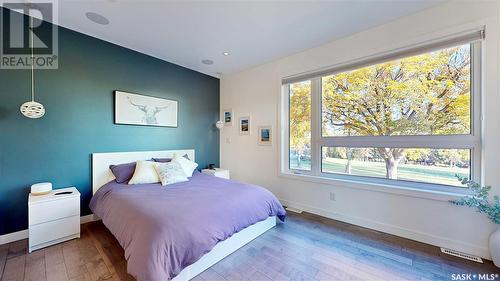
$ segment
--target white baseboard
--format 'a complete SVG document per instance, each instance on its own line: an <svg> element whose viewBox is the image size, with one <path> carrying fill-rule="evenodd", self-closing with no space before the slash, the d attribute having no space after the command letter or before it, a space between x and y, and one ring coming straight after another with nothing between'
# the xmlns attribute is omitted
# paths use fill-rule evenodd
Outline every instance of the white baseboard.
<svg viewBox="0 0 500 281"><path fill-rule="evenodd" d="M488 248L456 240L438 236L431 234L405 228L359 217L338 213L315 207L287 200L280 199L283 205L325 217L337 220L386 233L425 243L437 246L456 250L462 252L482 257L486 259L491 259L490 253Z"/></svg>
<svg viewBox="0 0 500 281"><path fill-rule="evenodd" d="M93 214L89 214L91 215L82 216L80 219L80 223L83 224L94 221L101 220L98 217Z"/></svg>
<svg viewBox="0 0 500 281"><path fill-rule="evenodd" d="M9 233L4 235L0 235L0 245L5 244L16 241L28 238L28 231L26 228L25 230L17 231L18 232Z"/></svg>
<svg viewBox="0 0 500 281"><path fill-rule="evenodd" d="M28 229L24 229L26 230L16 231L18 232L9 233L4 235L0 235L0 245L5 244L24 239L27 239L29 235ZM100 219L92 214L89 215L83 216L80 219L80 223L82 224L98 220Z"/></svg>
<svg viewBox="0 0 500 281"><path fill-rule="evenodd" d="M290 207L292 206L287 206L286 209L286 211L289 211L294 212L300 214L304 211L296 208Z"/></svg>

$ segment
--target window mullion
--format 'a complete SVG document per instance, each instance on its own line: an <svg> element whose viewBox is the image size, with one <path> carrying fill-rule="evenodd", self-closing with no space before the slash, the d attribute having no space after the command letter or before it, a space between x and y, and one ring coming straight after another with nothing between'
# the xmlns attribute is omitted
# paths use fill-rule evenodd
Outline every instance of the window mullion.
<svg viewBox="0 0 500 281"><path fill-rule="evenodd" d="M331 137L323 137L318 141L320 146L347 147L382 147L405 148L442 148L459 149L464 148L468 149L477 147L479 144L477 138L472 135L432 135L430 136L353 136Z"/></svg>
<svg viewBox="0 0 500 281"><path fill-rule="evenodd" d="M481 109L482 100L481 91L481 67L481 59L482 55L481 42L476 42L471 44L471 99L472 103L471 118L471 132L473 135L476 143L475 147L471 151L471 178L479 183L485 177L481 174L483 170L481 167L482 151L481 136L483 121Z"/></svg>
<svg viewBox="0 0 500 281"><path fill-rule="evenodd" d="M321 165L321 147L319 141L321 138L321 78L316 78L311 80L311 144L311 171L313 175L320 175Z"/></svg>
<svg viewBox="0 0 500 281"><path fill-rule="evenodd" d="M282 98L281 107L282 105L281 112L282 117L280 125L282 129L281 148L280 146L282 156L280 160L281 171L289 171L289 166L290 160L289 162L290 146L290 116L289 112L290 86L287 84L282 87L282 93L281 100Z"/></svg>

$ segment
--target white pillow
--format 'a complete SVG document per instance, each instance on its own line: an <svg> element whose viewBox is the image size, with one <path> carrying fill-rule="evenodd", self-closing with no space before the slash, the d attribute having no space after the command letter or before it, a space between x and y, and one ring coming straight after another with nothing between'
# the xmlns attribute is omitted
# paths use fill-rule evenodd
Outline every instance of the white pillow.
<svg viewBox="0 0 500 281"><path fill-rule="evenodd" d="M179 163L175 162L168 162L166 163L155 163L154 167L160 179L162 186L173 184L179 182L183 182L188 181L188 179L182 168Z"/></svg>
<svg viewBox="0 0 500 281"><path fill-rule="evenodd" d="M136 167L134 173L132 177L129 181L128 184L139 184L156 183L160 182L160 180L156 171L154 167L155 162L151 161L137 161L136 163Z"/></svg>
<svg viewBox="0 0 500 281"><path fill-rule="evenodd" d="M184 172L187 177L191 177L193 173L193 171L197 168L198 164L192 161L187 159L184 157L174 156L174 159L173 157L172 162L179 163L182 168Z"/></svg>

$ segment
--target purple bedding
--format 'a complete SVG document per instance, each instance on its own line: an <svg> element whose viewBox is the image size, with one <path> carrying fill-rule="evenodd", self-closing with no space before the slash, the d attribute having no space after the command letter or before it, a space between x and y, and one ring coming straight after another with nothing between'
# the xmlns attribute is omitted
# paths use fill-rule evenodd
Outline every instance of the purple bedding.
<svg viewBox="0 0 500 281"><path fill-rule="evenodd" d="M110 182L99 189L90 201L90 208L103 222L123 247L128 264L128 272L140 281L158 281L169 280L179 274L181 270L195 262L212 249L217 243L226 239L235 233L270 216L277 216L283 221L286 214L282 206L274 195L262 187L219 178L210 175L195 173L188 182L177 183L163 187L159 184L128 185Z"/></svg>

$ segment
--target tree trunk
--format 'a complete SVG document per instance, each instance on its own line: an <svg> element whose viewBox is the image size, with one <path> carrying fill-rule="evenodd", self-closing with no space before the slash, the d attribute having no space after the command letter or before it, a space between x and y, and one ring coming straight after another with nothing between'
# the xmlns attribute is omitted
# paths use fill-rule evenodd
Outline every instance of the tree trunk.
<svg viewBox="0 0 500 281"><path fill-rule="evenodd" d="M398 162L400 162L396 160L392 157L390 157L385 159L386 169L386 177L389 179L395 179L395 181L398 177Z"/></svg>
<svg viewBox="0 0 500 281"><path fill-rule="evenodd" d="M350 159L349 158L345 168L345 173L347 174L351 174L352 167L352 163L351 165L352 160Z"/></svg>
<svg viewBox="0 0 500 281"><path fill-rule="evenodd" d="M347 148L346 151L346 157L348 161L347 162L345 169L345 173L347 174L351 174L352 166L352 150L351 148Z"/></svg>
<svg viewBox="0 0 500 281"><path fill-rule="evenodd" d="M386 168L386 178L391 179L397 179L398 175L398 166L399 162L403 157L404 153L404 149L400 148L378 148L379 153L383 158L385 162Z"/></svg>

